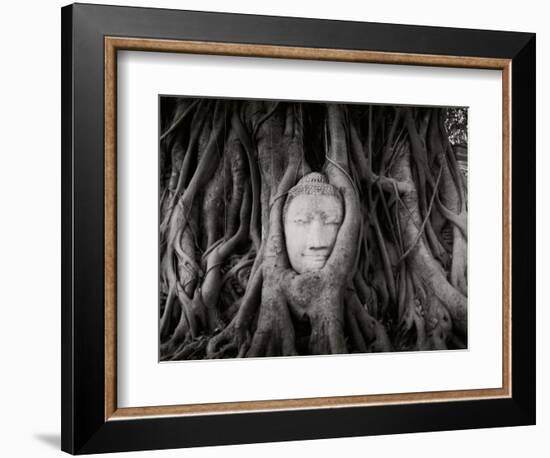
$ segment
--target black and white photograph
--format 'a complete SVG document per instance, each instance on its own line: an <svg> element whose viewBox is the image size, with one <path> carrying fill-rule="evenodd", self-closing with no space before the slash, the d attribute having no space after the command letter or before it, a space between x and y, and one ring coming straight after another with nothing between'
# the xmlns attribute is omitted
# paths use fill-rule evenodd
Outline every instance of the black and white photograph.
<svg viewBox="0 0 550 458"><path fill-rule="evenodd" d="M468 185L468 107L388 105L284 100L229 99L159 95L159 355L160 361L468 349Z"/></svg>

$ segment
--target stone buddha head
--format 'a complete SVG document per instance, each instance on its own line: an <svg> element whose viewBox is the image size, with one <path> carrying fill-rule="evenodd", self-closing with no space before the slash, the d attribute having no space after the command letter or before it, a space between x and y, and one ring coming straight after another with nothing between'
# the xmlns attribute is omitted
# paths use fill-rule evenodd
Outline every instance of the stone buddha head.
<svg viewBox="0 0 550 458"><path fill-rule="evenodd" d="M311 172L303 177L288 193L283 210L283 221L286 246L289 260L292 267L298 273L317 271L323 268L333 249L344 214L343 201L340 191L334 186L329 183L327 178L323 173Z"/></svg>

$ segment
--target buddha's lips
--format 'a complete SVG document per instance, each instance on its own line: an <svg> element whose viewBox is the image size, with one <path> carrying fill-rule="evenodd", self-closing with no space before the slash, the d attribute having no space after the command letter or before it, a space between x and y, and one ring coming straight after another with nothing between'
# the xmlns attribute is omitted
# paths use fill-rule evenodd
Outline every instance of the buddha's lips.
<svg viewBox="0 0 550 458"><path fill-rule="evenodd" d="M328 258L328 254L302 254L303 257L313 261L324 261Z"/></svg>

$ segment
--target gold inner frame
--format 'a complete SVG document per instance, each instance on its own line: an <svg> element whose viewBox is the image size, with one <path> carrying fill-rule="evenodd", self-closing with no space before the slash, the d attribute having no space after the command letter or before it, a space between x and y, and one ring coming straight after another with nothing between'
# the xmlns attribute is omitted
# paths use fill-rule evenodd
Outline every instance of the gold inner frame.
<svg viewBox="0 0 550 458"><path fill-rule="evenodd" d="M511 331L511 59L504 59L396 53L350 50L222 43L115 37L105 37L104 42L104 110L104 174L105 256L104 277L105 299L105 385L104 404L105 420L132 419L155 416L175 416L325 408L468 400L511 397L512 390L511 355L512 338ZM502 197L503 259L502 272L503 278L502 301L503 322L502 331L502 376L503 384L501 388L422 392L395 394L361 395L277 400L272 400L118 408L117 401L116 271L117 228L116 223L117 187L116 133L117 89L117 50L237 56L392 64L454 67L502 70Z"/></svg>

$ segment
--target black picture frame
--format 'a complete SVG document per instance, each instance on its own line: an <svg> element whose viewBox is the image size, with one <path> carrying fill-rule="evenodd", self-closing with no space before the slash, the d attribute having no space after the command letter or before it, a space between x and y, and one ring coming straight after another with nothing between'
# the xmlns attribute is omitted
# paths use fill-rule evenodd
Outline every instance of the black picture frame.
<svg viewBox="0 0 550 458"><path fill-rule="evenodd" d="M535 34L525 33L339 21L80 4L62 7L62 251L62 450L75 454L342 437L535 424L535 259L535 42ZM512 349L511 354L512 394L509 398L258 412L105 420L105 413L104 168L104 40L106 36L374 51L379 52L511 59L512 243Z"/></svg>

